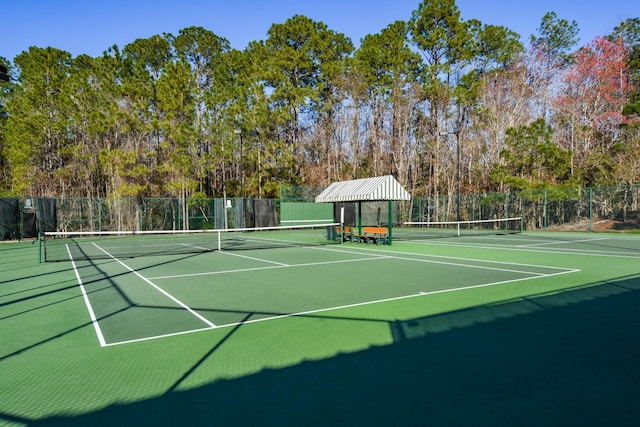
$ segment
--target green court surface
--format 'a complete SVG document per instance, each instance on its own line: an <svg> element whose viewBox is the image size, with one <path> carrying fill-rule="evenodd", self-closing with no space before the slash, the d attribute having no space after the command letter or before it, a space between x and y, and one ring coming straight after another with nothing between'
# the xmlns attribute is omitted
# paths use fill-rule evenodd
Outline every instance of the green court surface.
<svg viewBox="0 0 640 427"><path fill-rule="evenodd" d="M102 258L39 263L37 242L0 243L0 425L16 426L31 425L439 425L453 426L542 425L638 425L640 366L640 238L633 235L542 232L414 240L379 246L353 243L158 255L121 258L101 247Z"/></svg>

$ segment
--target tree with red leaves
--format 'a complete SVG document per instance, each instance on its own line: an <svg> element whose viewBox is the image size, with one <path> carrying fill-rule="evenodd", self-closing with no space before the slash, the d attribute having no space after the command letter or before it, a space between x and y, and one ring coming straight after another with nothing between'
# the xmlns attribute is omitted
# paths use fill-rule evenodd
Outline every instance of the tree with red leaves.
<svg viewBox="0 0 640 427"><path fill-rule="evenodd" d="M602 173L606 173L606 166L599 162L611 156L599 156L610 150L620 137L620 125L626 122L621 110L628 101L633 88L631 84L628 62L628 49L622 41L612 41L598 36L592 42L576 52L573 56L573 63L569 68L563 80L563 87L553 101L555 111L554 120L557 125L557 135L562 146L572 152L572 174L579 168L582 174L590 175L594 167ZM583 176L587 183L596 177Z"/></svg>

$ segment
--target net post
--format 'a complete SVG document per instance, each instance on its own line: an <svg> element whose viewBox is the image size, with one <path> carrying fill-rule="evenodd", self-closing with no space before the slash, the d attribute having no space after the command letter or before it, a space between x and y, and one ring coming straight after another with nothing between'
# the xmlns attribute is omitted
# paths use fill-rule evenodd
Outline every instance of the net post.
<svg viewBox="0 0 640 427"><path fill-rule="evenodd" d="M41 263L42 263L42 244L41 233L39 230L37 235L38 241L38 262Z"/></svg>
<svg viewBox="0 0 640 427"><path fill-rule="evenodd" d="M218 249L219 251L223 250L221 248L221 230L217 230Z"/></svg>
<svg viewBox="0 0 640 427"><path fill-rule="evenodd" d="M457 237L460 237L461 236L460 225L461 227L461 222L459 221L456 222L457 233Z"/></svg>
<svg viewBox="0 0 640 427"><path fill-rule="evenodd" d="M393 211L392 213L393 205L392 200L388 200L388 224L387 237L387 241L388 245L392 245L392 227Z"/></svg>
<svg viewBox="0 0 640 427"><path fill-rule="evenodd" d="M343 244L344 242L344 206L341 206L340 211L340 227L339 231L340 235L340 243Z"/></svg>

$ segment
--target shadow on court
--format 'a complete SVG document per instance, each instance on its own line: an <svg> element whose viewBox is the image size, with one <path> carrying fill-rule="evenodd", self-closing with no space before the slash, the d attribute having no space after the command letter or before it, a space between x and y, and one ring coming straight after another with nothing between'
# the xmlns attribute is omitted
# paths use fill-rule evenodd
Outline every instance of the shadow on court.
<svg viewBox="0 0 640 427"><path fill-rule="evenodd" d="M305 426L346 425L379 426L402 425L463 426L569 426L638 425L640 418L638 385L640 381L640 278L628 278L584 288L389 324L396 343L319 361L309 361L290 368L268 370L238 379L220 381L189 391L168 391L162 396L141 402L111 406L93 413L35 421L17 420L33 426L216 425L296 425Z"/></svg>

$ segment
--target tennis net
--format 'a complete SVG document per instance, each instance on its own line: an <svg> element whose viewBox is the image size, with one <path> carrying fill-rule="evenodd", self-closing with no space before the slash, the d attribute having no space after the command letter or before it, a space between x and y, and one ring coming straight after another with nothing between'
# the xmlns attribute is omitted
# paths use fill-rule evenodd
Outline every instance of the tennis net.
<svg viewBox="0 0 640 427"><path fill-rule="evenodd" d="M491 235L518 233L522 231L522 221L520 217L512 218L490 219L484 220L460 221L430 222L404 222L393 228L393 240L416 240L443 237L455 237L468 236Z"/></svg>
<svg viewBox="0 0 640 427"><path fill-rule="evenodd" d="M321 224L208 230L191 230L183 231L177 230L98 232L46 232L41 237L42 258L45 262L59 261L140 257L141 256L185 254L207 252L219 250L244 250L323 245L337 243L336 239L331 238L337 223Z"/></svg>

